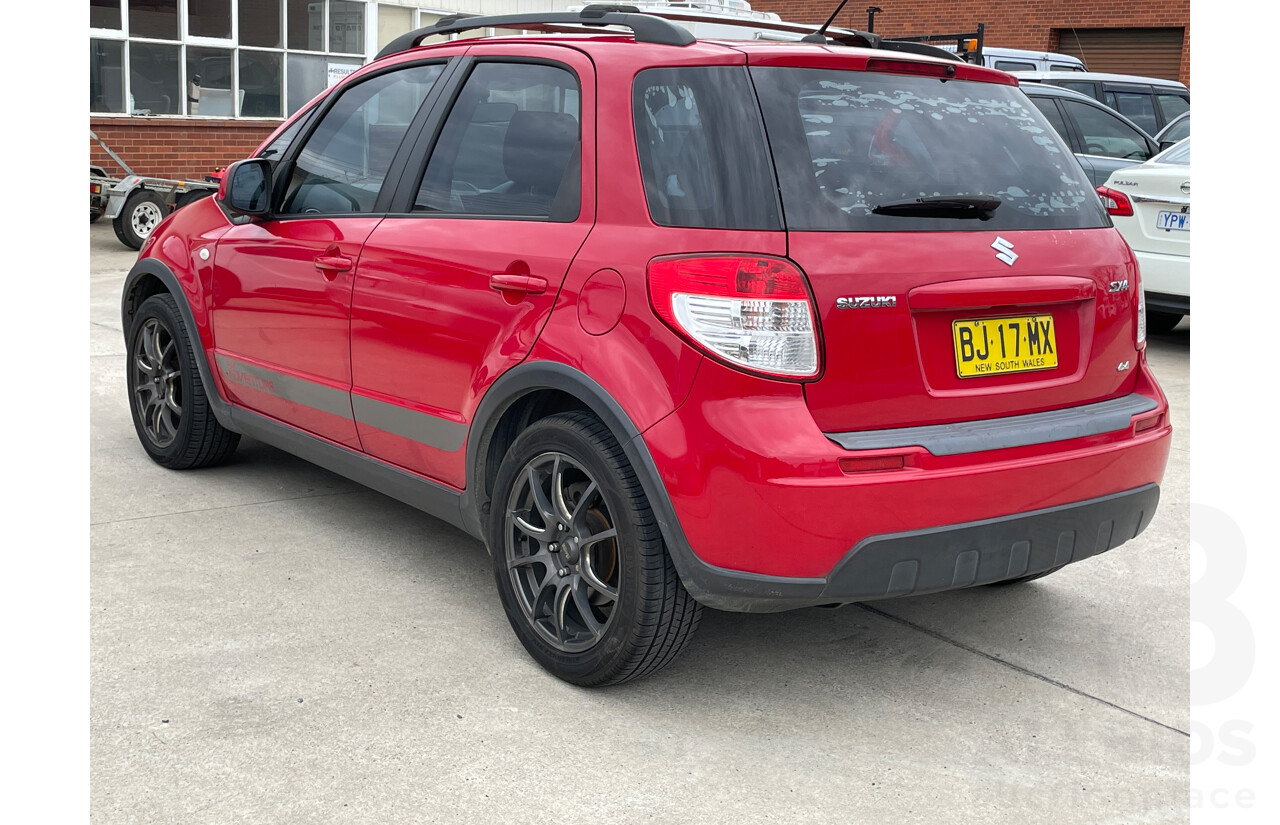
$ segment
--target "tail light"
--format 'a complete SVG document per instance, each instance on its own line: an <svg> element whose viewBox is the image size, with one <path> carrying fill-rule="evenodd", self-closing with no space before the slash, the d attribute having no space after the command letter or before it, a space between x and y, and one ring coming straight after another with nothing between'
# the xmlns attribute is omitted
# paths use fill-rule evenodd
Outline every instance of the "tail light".
<svg viewBox="0 0 1280 825"><path fill-rule="evenodd" d="M704 255L656 258L648 264L649 299L660 318L690 342L711 355L739 367L770 376L796 378L815 377L819 372L819 352L814 309L803 273L790 261L762 256Z"/></svg>
<svg viewBox="0 0 1280 825"><path fill-rule="evenodd" d="M1105 186L1098 186L1096 190L1108 214L1112 216L1128 217L1134 215L1132 204L1128 196L1123 193Z"/></svg>

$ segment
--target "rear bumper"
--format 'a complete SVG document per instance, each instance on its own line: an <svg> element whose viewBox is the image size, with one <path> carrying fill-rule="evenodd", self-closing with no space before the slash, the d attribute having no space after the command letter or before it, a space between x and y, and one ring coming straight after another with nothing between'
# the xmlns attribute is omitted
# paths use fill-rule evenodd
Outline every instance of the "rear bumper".
<svg viewBox="0 0 1280 825"><path fill-rule="evenodd" d="M846 450L817 428L794 384L754 398L732 379L703 370L686 404L642 434L667 499L657 507L675 565L691 594L706 606L732 611L771 612L821 604L853 602L940 591L1030 575L1110 550L1143 531L1154 514L1170 444L1167 403L1141 361L1136 393L1150 402L1104 432L1064 430L1061 439L984 449L980 442L972 452L936 455L922 445ZM841 458L874 458L889 455L904 457L901 469L858 472L840 469ZM1159 421L1138 433L1136 423Z"/></svg>
<svg viewBox="0 0 1280 825"><path fill-rule="evenodd" d="M1147 307L1160 311L1177 311L1188 315L1190 295L1190 256L1162 254L1135 250L1134 254L1138 261Z"/></svg>

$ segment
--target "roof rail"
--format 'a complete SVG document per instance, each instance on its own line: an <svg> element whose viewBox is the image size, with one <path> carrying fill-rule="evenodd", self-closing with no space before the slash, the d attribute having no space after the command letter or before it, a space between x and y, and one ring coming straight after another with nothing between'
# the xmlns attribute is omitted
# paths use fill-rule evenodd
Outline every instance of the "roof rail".
<svg viewBox="0 0 1280 825"><path fill-rule="evenodd" d="M397 37L379 52L376 59L399 53L419 46L425 38L480 28L522 28L550 31L576 31L581 26L602 26L615 25L632 29L637 42L682 46L692 45L696 40L690 32L664 19L640 13L636 6L592 4L577 12L548 12L490 16L483 16L460 13L442 18L432 26L422 28Z"/></svg>

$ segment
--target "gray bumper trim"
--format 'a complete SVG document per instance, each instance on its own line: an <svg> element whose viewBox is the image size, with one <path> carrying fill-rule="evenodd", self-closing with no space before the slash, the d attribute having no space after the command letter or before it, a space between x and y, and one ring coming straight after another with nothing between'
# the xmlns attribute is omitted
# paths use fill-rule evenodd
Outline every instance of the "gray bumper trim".
<svg viewBox="0 0 1280 825"><path fill-rule="evenodd" d="M936 456L953 455L1046 443L1111 432L1129 427L1132 416L1152 410L1158 406L1155 400L1135 393L1107 401L1064 409L1009 417L931 426L826 434L827 438L848 450L899 448L921 446Z"/></svg>

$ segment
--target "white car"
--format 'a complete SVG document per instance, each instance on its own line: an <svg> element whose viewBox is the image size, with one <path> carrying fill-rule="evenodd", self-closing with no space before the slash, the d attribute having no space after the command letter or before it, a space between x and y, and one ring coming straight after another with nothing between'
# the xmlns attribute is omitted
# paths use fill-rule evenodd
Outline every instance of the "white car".
<svg viewBox="0 0 1280 825"><path fill-rule="evenodd" d="M1138 258L1145 298L1148 330L1153 333L1170 332L1190 310L1190 136L1143 163L1114 171L1098 191L1114 223Z"/></svg>

